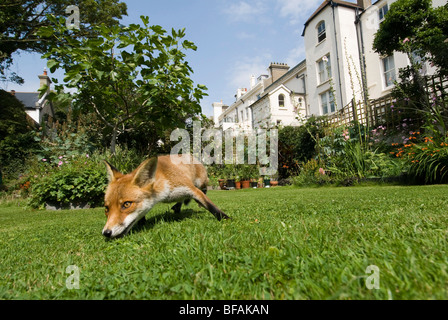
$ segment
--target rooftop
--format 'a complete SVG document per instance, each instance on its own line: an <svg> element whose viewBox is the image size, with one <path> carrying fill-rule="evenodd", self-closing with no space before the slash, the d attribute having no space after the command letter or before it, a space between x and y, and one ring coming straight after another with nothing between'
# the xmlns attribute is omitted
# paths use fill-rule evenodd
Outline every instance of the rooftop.
<svg viewBox="0 0 448 320"><path fill-rule="evenodd" d="M325 0L310 17L305 23L305 24L302 35L303 37L305 33L305 30L308 25L325 7L329 5L336 6L341 6L356 9L356 8L363 9L357 3L347 2L349 1L335 0Z"/></svg>

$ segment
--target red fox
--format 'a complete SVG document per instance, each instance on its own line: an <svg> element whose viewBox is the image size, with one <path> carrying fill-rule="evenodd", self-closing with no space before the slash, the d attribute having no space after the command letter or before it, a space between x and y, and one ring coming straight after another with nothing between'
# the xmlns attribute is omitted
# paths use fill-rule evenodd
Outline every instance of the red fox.
<svg viewBox="0 0 448 320"><path fill-rule="evenodd" d="M156 203L162 202L166 203L177 202L172 208L176 213L180 212L182 203L187 204L192 199L212 213L218 220L230 218L223 212L205 195L208 179L206 170L202 164L193 163L193 158L189 156L190 164L182 163L176 164L171 161L170 155L149 158L143 162L131 173L124 175L105 160L109 182L105 195L105 213L107 217L107 221L102 233L106 238L114 238L125 235L139 220L143 218Z"/></svg>

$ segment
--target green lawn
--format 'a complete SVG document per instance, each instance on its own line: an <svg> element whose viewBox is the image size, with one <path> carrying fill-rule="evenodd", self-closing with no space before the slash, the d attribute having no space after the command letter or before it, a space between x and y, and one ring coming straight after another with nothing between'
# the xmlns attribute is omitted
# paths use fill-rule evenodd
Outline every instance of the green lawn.
<svg viewBox="0 0 448 320"><path fill-rule="evenodd" d="M233 219L219 222L209 213L192 203L177 216L170 212L168 204L158 204L148 215L146 225L123 238L110 241L105 240L101 234L105 219L103 209L52 212L46 211L30 211L12 206L0 206L0 299L448 299L448 186L440 186L407 187L387 186L381 187L319 188L299 189L291 187L232 191L210 191L208 196ZM379 267L379 289L366 289L366 269L370 264ZM68 290L66 281L73 273L66 273L66 267L76 265L79 271L79 289Z"/></svg>

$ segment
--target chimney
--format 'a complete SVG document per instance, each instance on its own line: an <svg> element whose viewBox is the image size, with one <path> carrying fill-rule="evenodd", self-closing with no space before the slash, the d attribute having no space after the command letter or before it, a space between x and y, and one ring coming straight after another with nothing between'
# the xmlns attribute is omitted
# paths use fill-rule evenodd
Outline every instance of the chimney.
<svg viewBox="0 0 448 320"><path fill-rule="evenodd" d="M372 0L357 0L357 5L363 9L364 10L368 8L368 7L372 5Z"/></svg>
<svg viewBox="0 0 448 320"><path fill-rule="evenodd" d="M48 92L50 89L51 81L49 76L47 75L47 71L45 67L43 74L38 76L40 80L40 88L41 88L46 85L47 87L48 85Z"/></svg>
<svg viewBox="0 0 448 320"><path fill-rule="evenodd" d="M268 69L270 74L270 78L272 79L272 83L279 79L281 77L285 74L286 74L290 67L287 64L283 63L271 63Z"/></svg>
<svg viewBox="0 0 448 320"><path fill-rule="evenodd" d="M213 114L214 123L215 127L219 127L219 117L223 112L223 103L221 99L221 102L216 102L212 103L214 115Z"/></svg>
<svg viewBox="0 0 448 320"><path fill-rule="evenodd" d="M250 81L250 88L252 89L256 84L255 76L253 75L252 74Z"/></svg>
<svg viewBox="0 0 448 320"><path fill-rule="evenodd" d="M15 96L15 90L11 90L10 92L12 96Z"/></svg>

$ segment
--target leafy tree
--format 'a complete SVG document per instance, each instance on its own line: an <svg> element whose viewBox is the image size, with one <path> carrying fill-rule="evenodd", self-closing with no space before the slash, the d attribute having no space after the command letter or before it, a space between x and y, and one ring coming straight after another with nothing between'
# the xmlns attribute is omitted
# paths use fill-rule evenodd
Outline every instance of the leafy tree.
<svg viewBox="0 0 448 320"><path fill-rule="evenodd" d="M408 53L410 45L411 51L427 59L437 66L443 74L448 74L448 4L434 8L431 0L399 0L391 4L390 9L375 36L373 47L376 52L389 55L396 51Z"/></svg>
<svg viewBox="0 0 448 320"><path fill-rule="evenodd" d="M110 151L114 153L118 135L135 132L139 128L151 126L149 133L162 133L164 129L184 126L187 118L200 114L201 108L199 102L205 94L206 87L200 84L195 87L190 75L193 71L185 59L187 50L196 50L196 46L191 42L183 39L185 35L185 29L168 33L159 25L149 25L149 18L141 16L143 26L135 24L125 27L101 25L93 28L98 35L96 38L76 37L76 30L67 30L63 18L58 19L53 16L48 16L55 26L41 28L39 35L55 38L60 45L53 45L43 57L49 59L47 65L53 73L58 67L65 70L64 86L56 84L55 89L61 93L65 87L77 89L73 95L74 106L86 112L95 112L110 130Z"/></svg>
<svg viewBox="0 0 448 320"><path fill-rule="evenodd" d="M24 105L12 95L4 90L0 90L0 99L1 103L0 114L0 168L6 176L20 168L23 162L25 157L32 151L35 146L33 135L30 125L27 120L27 118Z"/></svg>
<svg viewBox="0 0 448 320"><path fill-rule="evenodd" d="M42 37L37 35L37 31L43 26L47 26L51 23L46 19L46 15L51 14L59 16L66 15L66 8L71 5L77 5L80 11L80 31L76 36L95 36L94 26L103 23L109 26L118 24L118 19L127 14L127 6L119 0L0 0L0 79L6 80L6 70L13 62L13 53L21 51L44 53L50 45L54 45L55 38ZM14 82L23 83L23 79L15 73L11 73L9 80Z"/></svg>

